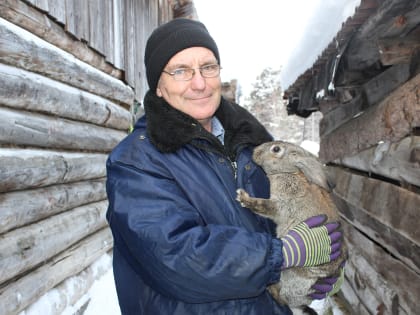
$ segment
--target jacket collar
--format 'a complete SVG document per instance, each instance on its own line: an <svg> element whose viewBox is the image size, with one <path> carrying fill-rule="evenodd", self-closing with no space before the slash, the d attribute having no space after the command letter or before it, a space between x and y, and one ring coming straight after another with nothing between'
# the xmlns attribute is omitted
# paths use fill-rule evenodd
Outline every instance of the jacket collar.
<svg viewBox="0 0 420 315"><path fill-rule="evenodd" d="M164 99L149 91L146 95L144 100L145 112L147 120L147 126L146 128L149 139L158 150L164 153L174 152L184 145L192 142L196 139L207 139L218 148L226 153L231 157L234 157L239 147L243 145L258 145L264 142L271 141L272 138L265 128L246 110L242 107L234 103L229 102L222 97L220 106L215 114L222 124L225 130L225 148L223 148L213 135L202 128L198 121L186 114L170 106Z"/></svg>

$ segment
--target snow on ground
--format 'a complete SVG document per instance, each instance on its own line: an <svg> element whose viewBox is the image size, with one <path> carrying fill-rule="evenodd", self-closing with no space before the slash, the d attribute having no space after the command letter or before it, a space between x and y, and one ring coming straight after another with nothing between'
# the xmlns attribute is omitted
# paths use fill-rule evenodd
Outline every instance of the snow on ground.
<svg viewBox="0 0 420 315"><path fill-rule="evenodd" d="M117 315L121 314L119 307L114 281L112 266L112 256L107 254L102 257L96 262L97 268L106 268L107 270L104 274L96 279L87 293L72 306L70 306L64 311L62 315L76 315L80 314L87 315Z"/></svg>
<svg viewBox="0 0 420 315"><path fill-rule="evenodd" d="M83 315L116 315L121 314L119 308L117 296L114 283L112 268L108 270L108 272L95 282L90 290L86 296L86 298L90 298L90 301Z"/></svg>

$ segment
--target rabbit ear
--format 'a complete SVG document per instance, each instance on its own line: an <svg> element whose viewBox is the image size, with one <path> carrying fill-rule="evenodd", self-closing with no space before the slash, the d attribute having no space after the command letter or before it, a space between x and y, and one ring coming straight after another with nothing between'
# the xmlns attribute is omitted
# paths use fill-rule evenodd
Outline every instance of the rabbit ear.
<svg viewBox="0 0 420 315"><path fill-rule="evenodd" d="M307 158L302 158L297 161L295 165L305 176L309 182L313 183L327 190L328 192L332 190L323 166L319 161L312 157Z"/></svg>

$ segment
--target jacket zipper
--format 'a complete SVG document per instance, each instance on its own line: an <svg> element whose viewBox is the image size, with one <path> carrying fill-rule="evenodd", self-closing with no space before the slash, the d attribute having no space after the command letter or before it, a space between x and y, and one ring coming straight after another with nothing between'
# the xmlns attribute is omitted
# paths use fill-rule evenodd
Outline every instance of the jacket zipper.
<svg viewBox="0 0 420 315"><path fill-rule="evenodd" d="M234 177L236 180L237 176L237 162L235 161L233 161L229 158L230 163L234 173Z"/></svg>

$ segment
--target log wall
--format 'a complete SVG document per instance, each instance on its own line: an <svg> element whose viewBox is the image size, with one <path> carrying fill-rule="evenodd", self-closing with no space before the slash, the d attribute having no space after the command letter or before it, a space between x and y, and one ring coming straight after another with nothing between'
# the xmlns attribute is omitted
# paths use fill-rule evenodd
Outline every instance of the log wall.
<svg viewBox="0 0 420 315"><path fill-rule="evenodd" d="M88 289L100 272L93 271L94 262L108 257L112 246L112 236L105 220L107 205L105 189L105 163L108 154L120 140L125 137L133 121L132 108L134 101L141 102L146 85L142 55L147 37L157 25L172 18L172 4L181 11L186 4L190 8L184 13L192 13L191 1L141 0L1 0L0 5L0 314L18 314L23 311L36 312L37 302L51 292L59 292L60 298L49 314L61 314L65 307L74 305Z"/></svg>
<svg viewBox="0 0 420 315"><path fill-rule="evenodd" d="M335 199L345 223L344 229L349 248L349 259L346 269L346 280L342 291L356 314L417 314L420 294L420 231L418 227L420 218L420 1L390 0L382 1L362 0L354 16L347 21L331 44L318 59L314 66L299 78L287 92L297 113L306 113L314 108L322 112L323 117L320 123L320 157L329 167L331 178L335 183ZM326 96L317 99L316 95L320 90L327 91ZM336 60L340 60L333 72L331 66ZM334 90L328 89L334 84Z"/></svg>

